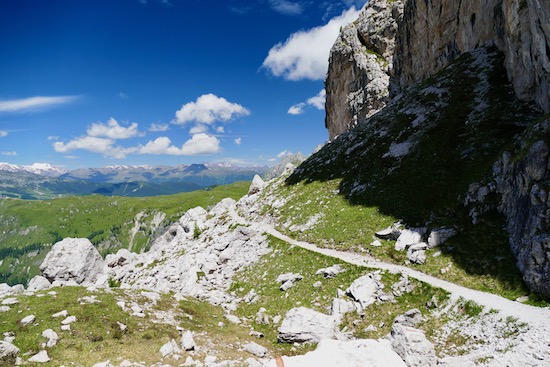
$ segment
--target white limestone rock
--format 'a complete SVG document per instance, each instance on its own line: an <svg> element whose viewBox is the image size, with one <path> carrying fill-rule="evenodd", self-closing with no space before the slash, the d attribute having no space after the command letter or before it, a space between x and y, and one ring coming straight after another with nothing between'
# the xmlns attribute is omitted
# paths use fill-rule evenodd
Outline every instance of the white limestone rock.
<svg viewBox="0 0 550 367"><path fill-rule="evenodd" d="M61 317L66 318L68 316L68 312L67 310L63 310L61 311L56 313L51 316L54 318L59 318Z"/></svg>
<svg viewBox="0 0 550 367"><path fill-rule="evenodd" d="M69 325L77 321L77 320L76 316L68 316L60 323L63 325Z"/></svg>
<svg viewBox="0 0 550 367"><path fill-rule="evenodd" d="M29 315L20 320L20 325L23 326L23 327L33 323L34 322L36 318L35 315Z"/></svg>
<svg viewBox="0 0 550 367"><path fill-rule="evenodd" d="M104 262L98 251L87 238L67 238L54 245L40 266L43 275L50 281L59 281L64 282L73 281L79 284L93 284L102 273L104 266Z"/></svg>
<svg viewBox="0 0 550 367"><path fill-rule="evenodd" d="M393 324L390 336L391 344L392 349L404 360L408 367L431 367L436 366L437 360L433 344L427 339L423 331L398 322Z"/></svg>
<svg viewBox="0 0 550 367"><path fill-rule="evenodd" d="M264 347L254 342L246 343L243 347L244 350L258 357L264 357L268 352L268 350Z"/></svg>
<svg viewBox="0 0 550 367"><path fill-rule="evenodd" d="M401 231L401 233L398 238L395 245L395 250L400 251L407 249L409 246L423 242L423 238L426 233L427 229L425 228L408 228L410 229L405 229Z"/></svg>
<svg viewBox="0 0 550 367"><path fill-rule="evenodd" d="M444 243L450 238L457 234L457 230L453 228L447 228L443 227L441 228L435 229L431 231L427 241L428 248L433 248L439 246Z"/></svg>
<svg viewBox="0 0 550 367"><path fill-rule="evenodd" d="M356 279L348 288L345 292L348 294L358 303L361 308L365 308L372 304L377 300L379 292L383 286L379 278L380 278L379 274L374 273L370 273L366 275Z"/></svg>
<svg viewBox="0 0 550 367"><path fill-rule="evenodd" d="M181 341L181 345L182 349L186 351L190 351L195 350L196 346L195 340L194 340L192 331L186 331L183 335Z"/></svg>
<svg viewBox="0 0 550 367"><path fill-rule="evenodd" d="M50 281L44 277L39 275L37 275L30 280L27 287L27 290L33 292L45 290L50 289L51 285Z"/></svg>
<svg viewBox="0 0 550 367"><path fill-rule="evenodd" d="M360 367L408 367L397 354L385 344L376 340L364 339L348 341L342 341L325 339L320 341L316 349L303 355L290 357L282 357L283 362L285 367L325 366ZM264 367L277 367L278 365L275 360L270 360Z"/></svg>
<svg viewBox="0 0 550 367"><path fill-rule="evenodd" d="M248 192L248 196L250 196L258 193L265 188L266 184L263 180L259 175L255 175L249 188Z"/></svg>
<svg viewBox="0 0 550 367"><path fill-rule="evenodd" d="M288 311L281 325L278 330L278 340L281 342L318 343L321 339L332 338L336 335L338 324L337 318L303 307L298 308L294 308Z"/></svg>
<svg viewBox="0 0 550 367"><path fill-rule="evenodd" d="M43 347L48 348L50 348L56 345L59 340L59 336L58 335L54 330L51 329L47 329L42 332L42 337L46 338L47 342L43 344Z"/></svg>
<svg viewBox="0 0 550 367"><path fill-rule="evenodd" d="M46 350L43 350L41 351L30 358L29 357L28 362L39 363L46 363L50 361L50 358Z"/></svg>
<svg viewBox="0 0 550 367"><path fill-rule="evenodd" d="M163 358L169 356L175 355L181 353L181 351L176 342L173 338L168 343L164 344L159 350L162 355Z"/></svg>
<svg viewBox="0 0 550 367"><path fill-rule="evenodd" d="M329 278L327 279L333 278L347 270L344 268L339 264L335 264L335 265L325 268L318 269L315 274L318 275L323 275L324 278Z"/></svg>
<svg viewBox="0 0 550 367"><path fill-rule="evenodd" d="M0 340L0 365L15 365L15 363L16 359L19 354L19 348L18 348L9 342Z"/></svg>

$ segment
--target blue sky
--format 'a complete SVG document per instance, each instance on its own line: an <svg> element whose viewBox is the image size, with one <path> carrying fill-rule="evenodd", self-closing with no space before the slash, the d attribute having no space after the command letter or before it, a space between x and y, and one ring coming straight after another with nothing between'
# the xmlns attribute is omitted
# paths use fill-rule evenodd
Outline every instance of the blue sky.
<svg viewBox="0 0 550 367"><path fill-rule="evenodd" d="M324 122L323 78L326 72L328 53L341 25L354 20L364 1L346 0L329 1L251 0L110 0L2 0L0 4L0 141L0 161L18 164L45 162L65 168L94 167L116 164L186 164L198 162L231 162L239 164L269 164L286 152L301 152L308 154L327 138Z"/></svg>

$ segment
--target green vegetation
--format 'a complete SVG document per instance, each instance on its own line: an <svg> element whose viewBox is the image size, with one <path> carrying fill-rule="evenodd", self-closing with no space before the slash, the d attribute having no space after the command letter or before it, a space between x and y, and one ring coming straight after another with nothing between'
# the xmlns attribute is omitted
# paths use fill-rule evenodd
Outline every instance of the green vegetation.
<svg viewBox="0 0 550 367"><path fill-rule="evenodd" d="M248 304L243 302L235 313L248 319L255 330L262 332L272 348L286 355L297 353L292 349L293 345L277 343L277 332L273 324L261 324L256 322L256 315L261 307L266 308L265 314L272 318L278 315L283 317L292 308L301 306L311 308L324 313L328 313L332 302L339 290L344 291L356 279L374 270L349 264L343 264L336 259L289 245L273 237L268 237L272 252L263 256L260 261L248 267L238 274L230 289L243 297L253 289L258 296L258 301ZM347 315L341 326L358 337L379 338L389 333L394 318L413 308L418 308L430 320L429 311L425 304L434 297L442 304L447 298L447 293L441 290L419 282L411 280L414 287L413 291L396 298L394 302L375 303L367 308L361 316L354 312ZM292 288L283 293L279 288L281 284L275 281L279 275L289 272L301 274L305 279L296 282ZM331 266L339 263L346 271L333 278L327 278L315 274L317 270ZM385 292L391 293L391 285L399 281L400 275L381 272ZM383 324L376 332L365 332L364 330L369 324L378 325ZM315 288L312 284L321 281L321 287Z"/></svg>
<svg viewBox="0 0 550 367"><path fill-rule="evenodd" d="M89 238L104 255L116 251L120 248L128 248L136 252L146 250L155 236L162 233L172 223L177 220L188 209L198 206L208 207L227 197L238 199L246 193L249 183L241 182L211 189L173 195L141 198L111 197L96 195L81 197L68 197L44 201L29 201L9 199L0 199L0 251L2 262L0 266L0 283L5 282L11 284L24 283L38 273L38 266L42 261L51 245L65 237Z"/></svg>
<svg viewBox="0 0 550 367"><path fill-rule="evenodd" d="M441 247L429 251L426 264L415 267L422 271L471 288L497 293L511 299L529 294L509 249L508 236L504 228L504 218L495 210L499 195L489 193L484 203L465 206L464 199L472 183L486 184L490 181L492 165L504 151L514 149L517 136L523 132L526 121L534 121L540 115L531 106L517 100L506 78L502 56L493 48L487 51L486 60L466 53L445 70L404 94L401 98L350 132L341 135L303 163L286 181L286 186L280 186L264 194L285 198L286 205L266 208L265 213L274 216L282 231L296 238L339 249L365 252L385 261L401 264L407 263L405 253L393 250L393 242L383 240L381 248L370 246L374 232L400 220L408 227L425 226L432 229L444 226L455 226L460 232ZM471 209L478 210L477 223L473 224L470 215Z"/></svg>

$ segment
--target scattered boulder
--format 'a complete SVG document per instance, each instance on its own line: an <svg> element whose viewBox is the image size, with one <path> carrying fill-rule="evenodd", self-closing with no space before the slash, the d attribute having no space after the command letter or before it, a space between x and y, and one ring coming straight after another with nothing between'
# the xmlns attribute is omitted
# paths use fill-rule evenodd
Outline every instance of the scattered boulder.
<svg viewBox="0 0 550 367"><path fill-rule="evenodd" d="M423 331L413 327L407 326L399 322L393 324L390 336L391 344L392 349L403 359L408 367L429 367L436 366L437 360L433 344L427 339ZM412 321L417 316L413 316L409 321L405 321L405 323Z"/></svg>
<svg viewBox="0 0 550 367"><path fill-rule="evenodd" d="M35 315L30 315L25 317L19 322L22 327L23 325L23 327L33 323L34 322L36 318Z"/></svg>
<svg viewBox="0 0 550 367"><path fill-rule="evenodd" d="M285 342L314 343L318 343L320 340L335 337L338 325L337 318L303 307L295 308L288 311L278 331L278 341Z"/></svg>
<svg viewBox="0 0 550 367"><path fill-rule="evenodd" d="M263 180L259 175L255 175L249 188L248 195L249 196L259 193L264 187L265 189L266 184Z"/></svg>
<svg viewBox="0 0 550 367"><path fill-rule="evenodd" d="M55 244L50 251L40 266L43 275L51 282L56 281L66 282L73 281L79 284L87 283L90 284L95 282L100 274L102 274L104 266L104 262L99 252L87 238L67 238Z"/></svg>
<svg viewBox="0 0 550 367"><path fill-rule="evenodd" d="M163 358L169 356L177 354L179 354L181 351L176 342L173 338L168 343L164 344L159 350L162 355Z"/></svg>
<svg viewBox="0 0 550 367"><path fill-rule="evenodd" d="M331 340L325 339L320 341L316 349L303 355L282 358L285 367L324 366L369 367L405 367L407 366L397 354L384 343L376 340L365 339L346 341ZM269 367L276 367L280 365L275 360L271 360L264 366Z"/></svg>
<svg viewBox="0 0 550 367"><path fill-rule="evenodd" d="M335 265L317 270L315 274L318 275L323 275L324 278L329 278L327 279L333 278L342 273L346 271L346 269L341 266L342 265L336 264Z"/></svg>
<svg viewBox="0 0 550 367"><path fill-rule="evenodd" d="M70 325L72 323L76 322L77 320L76 316L68 316L60 323L63 325Z"/></svg>
<svg viewBox="0 0 550 367"><path fill-rule="evenodd" d="M280 289L281 291L285 291L291 288L294 284L296 282L303 279L303 276L300 274L296 274L289 272L291 273L288 273L282 274L277 277L276 282L278 282L282 283Z"/></svg>
<svg viewBox="0 0 550 367"><path fill-rule="evenodd" d="M196 346L196 344L193 337L193 333L190 331L186 331L183 335L181 341L182 350L189 351L195 350Z"/></svg>
<svg viewBox="0 0 550 367"><path fill-rule="evenodd" d="M19 303L20 302L16 299L18 298L9 297L11 298L5 298L4 301L3 299L1 304L7 306L9 306L14 305Z"/></svg>
<svg viewBox="0 0 550 367"><path fill-rule="evenodd" d="M407 274L402 274L402 275L398 281L391 286L392 292L392 294L396 297L398 297L404 294L412 292L414 290L414 286L409 279Z"/></svg>
<svg viewBox="0 0 550 367"><path fill-rule="evenodd" d="M258 357L263 357L267 354L268 350L264 347L254 342L246 343L243 347L244 350Z"/></svg>
<svg viewBox="0 0 550 367"><path fill-rule="evenodd" d="M52 315L53 318L57 318L61 317L66 318L68 316L68 312L67 310L63 310L61 311L56 313Z"/></svg>
<svg viewBox="0 0 550 367"><path fill-rule="evenodd" d="M106 256L105 262L108 267L111 267L122 266L130 263L133 258L133 255L129 250L125 249L119 249L116 254L110 254Z"/></svg>
<svg viewBox="0 0 550 367"><path fill-rule="evenodd" d="M29 357L28 362L39 363L46 363L50 361L50 359L46 350L43 350L41 351L30 358Z"/></svg>
<svg viewBox="0 0 550 367"><path fill-rule="evenodd" d="M394 323L398 323L404 326L416 327L421 321L422 323L422 315L420 310L416 309L411 309L406 312L402 315L397 316L394 321Z"/></svg>
<svg viewBox="0 0 550 367"><path fill-rule="evenodd" d="M396 223L382 230L375 232L375 236L381 239L390 240L397 240L401 234L400 223Z"/></svg>
<svg viewBox="0 0 550 367"><path fill-rule="evenodd" d="M27 290L33 292L45 290L49 289L51 286L51 284L49 280L43 276L37 275L30 280L27 287Z"/></svg>
<svg viewBox="0 0 550 367"><path fill-rule="evenodd" d="M384 286L381 282L380 275L376 273L370 273L366 275L356 279L349 287L346 291L347 295L348 294L358 303L360 308L364 308L374 303L377 299L380 292Z"/></svg>
<svg viewBox="0 0 550 367"><path fill-rule="evenodd" d="M447 228L444 227L432 230L429 236L427 241L428 245L428 248L433 248L439 246L445 242L450 238L457 234L457 230L453 228Z"/></svg>
<svg viewBox="0 0 550 367"><path fill-rule="evenodd" d="M428 247L427 243L421 242L423 243L417 243L409 246L407 250L407 257L411 263L418 264L424 264L426 260L427 256L425 251Z"/></svg>
<svg viewBox="0 0 550 367"><path fill-rule="evenodd" d="M410 228L402 230L395 244L395 250L402 251L408 248L409 246L423 242L424 235L426 234L427 230L426 228Z"/></svg>
<svg viewBox="0 0 550 367"><path fill-rule="evenodd" d="M335 298L332 303L331 306L331 315L339 320L341 320L346 313L348 313L356 311L356 308L354 303L340 298Z"/></svg>
<svg viewBox="0 0 550 367"><path fill-rule="evenodd" d="M20 352L18 348L9 342L5 341L0 341L0 365L15 365L15 362L19 353Z"/></svg>
<svg viewBox="0 0 550 367"><path fill-rule="evenodd" d="M47 342L43 344L43 347L48 348L50 348L56 345L59 339L59 338L58 334L53 330L51 329L47 329L42 332L42 337L46 338Z"/></svg>

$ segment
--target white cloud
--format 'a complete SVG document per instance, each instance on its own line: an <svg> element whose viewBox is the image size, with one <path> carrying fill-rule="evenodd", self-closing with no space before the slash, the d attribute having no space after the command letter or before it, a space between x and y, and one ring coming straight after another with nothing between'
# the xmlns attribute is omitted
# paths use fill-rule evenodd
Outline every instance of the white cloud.
<svg viewBox="0 0 550 367"><path fill-rule="evenodd" d="M287 0L269 0L272 9L282 14L289 15L299 15L303 12L303 8L301 4L296 2L292 2Z"/></svg>
<svg viewBox="0 0 550 367"><path fill-rule="evenodd" d="M0 131L0 138L3 137L9 136L8 135L9 133L7 131L1 130Z"/></svg>
<svg viewBox="0 0 550 367"><path fill-rule="evenodd" d="M234 139L234 143L237 145L239 145L243 142L242 141L241 137L237 137L239 138Z"/></svg>
<svg viewBox="0 0 550 367"><path fill-rule="evenodd" d="M208 131L208 126L203 124L197 124L190 129L189 134L194 135L194 134L205 133Z"/></svg>
<svg viewBox="0 0 550 367"><path fill-rule="evenodd" d="M294 105L290 107L287 113L293 115L299 115L304 113L307 106L312 106L319 110L324 110L326 99L326 92L323 88L316 96L309 98L306 102L302 102Z"/></svg>
<svg viewBox="0 0 550 367"><path fill-rule="evenodd" d="M55 142L53 145L55 152L64 153L79 149L102 154L107 157L116 158L124 158L129 154L135 152L137 148L126 148L115 145L115 141L112 139L102 137L88 136L77 138L66 143L62 142Z"/></svg>
<svg viewBox="0 0 550 367"><path fill-rule="evenodd" d="M22 99L0 101L0 112L14 112L27 111L35 109L70 103L74 101L79 97L75 96L59 96L51 97L39 96Z"/></svg>
<svg viewBox="0 0 550 367"><path fill-rule="evenodd" d="M293 34L283 43L280 43L271 48L262 66L270 70L273 75L277 76L281 76L289 80L299 80L303 79L320 80L324 79L328 68L328 61L330 50L338 35L341 27L353 21L358 17L359 11L355 7L351 7L340 15L331 19L326 25L317 27L304 31L300 31Z"/></svg>
<svg viewBox="0 0 550 367"><path fill-rule="evenodd" d="M219 133L225 133L225 129L224 126L219 126L216 128L216 132Z"/></svg>
<svg viewBox="0 0 550 367"><path fill-rule="evenodd" d="M182 152L186 155L197 155L212 154L220 152L219 140L215 137L202 133L200 134L193 135L191 139L184 143L182 147Z"/></svg>
<svg viewBox="0 0 550 367"><path fill-rule="evenodd" d="M210 125L216 121L226 122L235 117L250 115L250 111L238 104L229 102L224 98L222 98L210 93L201 96L194 102L190 102L182 106L182 108L176 112L176 117L173 122L177 124L184 124L189 122L193 122Z"/></svg>
<svg viewBox="0 0 550 367"><path fill-rule="evenodd" d="M87 131L88 136L95 137L103 137L112 139L116 140L121 139L126 139L142 135L138 130L138 123L133 123L127 128L119 125L119 124L114 118L110 118L106 125L100 122L92 124Z"/></svg>
<svg viewBox="0 0 550 367"><path fill-rule="evenodd" d="M47 140L51 141L54 140L59 140L59 136L49 136L48 135Z"/></svg>
<svg viewBox="0 0 550 367"><path fill-rule="evenodd" d="M298 104L291 106L287 112L288 114L295 115L299 115L304 113L304 107L307 105L304 103L298 103Z"/></svg>
<svg viewBox="0 0 550 367"><path fill-rule="evenodd" d="M7 156L17 156L17 153L14 151L2 151L4 152L0 152L0 155Z"/></svg>
<svg viewBox="0 0 550 367"><path fill-rule="evenodd" d="M119 92L118 95L121 99L129 99L129 97L126 93L122 92Z"/></svg>
<svg viewBox="0 0 550 367"><path fill-rule="evenodd" d="M325 108L326 97L326 93L325 89L322 89L317 95L308 99L306 103L318 109L319 110L324 110Z"/></svg>
<svg viewBox="0 0 550 367"><path fill-rule="evenodd" d="M167 124L154 124L154 123L150 125L149 130L151 132L164 132L169 130L169 125Z"/></svg>
<svg viewBox="0 0 550 367"><path fill-rule="evenodd" d="M179 155L196 155L213 154L220 151L219 140L215 137L203 133L192 135L192 138L184 143L181 148L174 146L168 137L159 137L153 141L149 141L146 145L139 148L138 151L139 154L156 154Z"/></svg>

